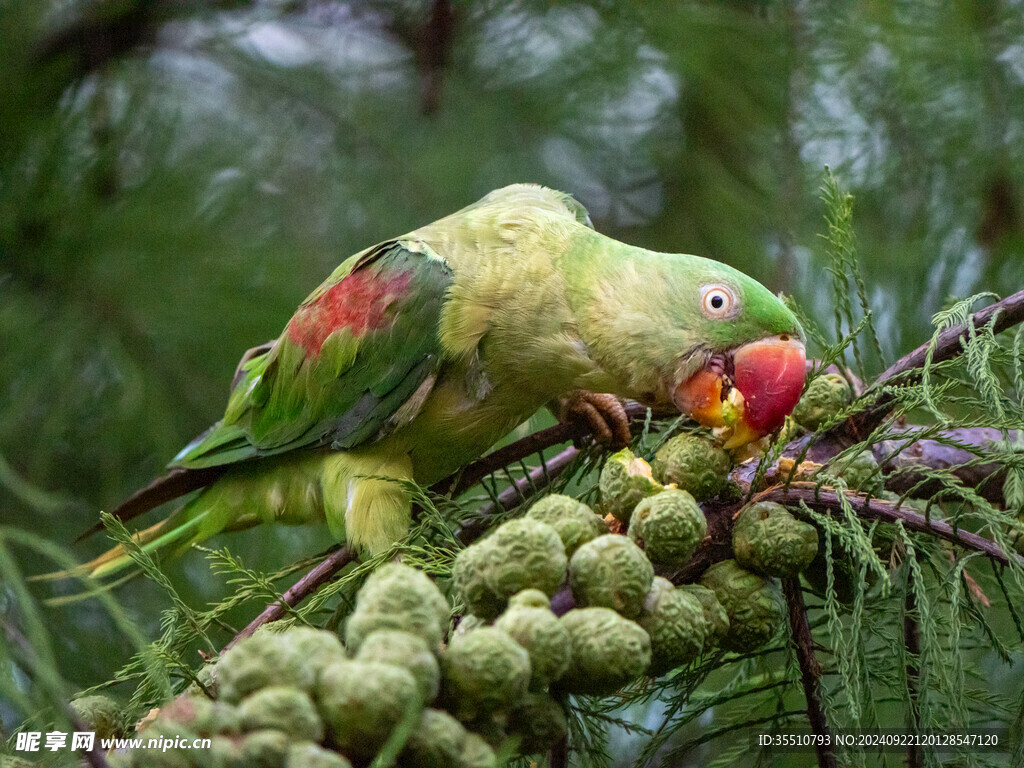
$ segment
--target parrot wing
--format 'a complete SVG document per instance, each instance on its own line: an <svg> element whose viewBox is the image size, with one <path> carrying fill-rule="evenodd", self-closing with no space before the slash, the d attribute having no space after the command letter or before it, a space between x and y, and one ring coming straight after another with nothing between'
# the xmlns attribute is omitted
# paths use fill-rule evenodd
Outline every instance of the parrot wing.
<svg viewBox="0 0 1024 768"><path fill-rule="evenodd" d="M412 415L402 405L421 403L432 386L442 357L438 331L441 306L453 276L445 261L420 242L392 239L347 260L301 304L276 342L251 349L242 360L224 417L182 450L169 467L197 469L227 465L302 448L327 447L342 449L355 447L396 425L394 420Z"/></svg>

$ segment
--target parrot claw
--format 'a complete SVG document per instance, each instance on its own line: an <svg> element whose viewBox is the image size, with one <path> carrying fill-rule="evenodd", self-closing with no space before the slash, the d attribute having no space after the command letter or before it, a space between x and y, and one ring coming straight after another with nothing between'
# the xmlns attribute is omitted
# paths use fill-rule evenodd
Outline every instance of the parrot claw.
<svg viewBox="0 0 1024 768"><path fill-rule="evenodd" d="M632 439L628 417L620 400L615 395L604 393L593 393L583 390L576 390L560 400L557 415L562 423L583 423L598 444L618 449L629 446Z"/></svg>

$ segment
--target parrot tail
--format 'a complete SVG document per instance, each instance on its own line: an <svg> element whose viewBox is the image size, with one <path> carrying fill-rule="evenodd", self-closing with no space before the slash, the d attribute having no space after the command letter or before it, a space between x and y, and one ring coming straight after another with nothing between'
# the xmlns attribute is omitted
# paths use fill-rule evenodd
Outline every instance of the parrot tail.
<svg viewBox="0 0 1024 768"><path fill-rule="evenodd" d="M205 540L226 529L238 530L250 527L258 523L257 519L238 519L237 509L230 505L223 504L217 494L202 493L165 519L132 535L133 539L145 553L151 554L170 549L170 558L176 558L194 544ZM131 567L135 563L123 545L119 544L94 559L73 569L40 575L32 578L46 581L85 576L104 578L120 573Z"/></svg>
<svg viewBox="0 0 1024 768"><path fill-rule="evenodd" d="M187 548L195 541L200 540L193 534L201 525L207 515L205 511L183 520L181 513L186 511L191 505L186 505L180 511L149 527L133 534L133 538L144 552L153 553L175 543L179 543L175 555ZM119 544L80 567L82 572L95 578L107 577L120 572L131 566L134 562L123 545ZM76 575L75 571L67 574Z"/></svg>
<svg viewBox="0 0 1024 768"><path fill-rule="evenodd" d="M110 513L124 523L169 501L210 485L224 475L230 468L226 465L198 469L184 468L175 468L134 493ZM74 539L77 543L102 530L103 524L98 522Z"/></svg>

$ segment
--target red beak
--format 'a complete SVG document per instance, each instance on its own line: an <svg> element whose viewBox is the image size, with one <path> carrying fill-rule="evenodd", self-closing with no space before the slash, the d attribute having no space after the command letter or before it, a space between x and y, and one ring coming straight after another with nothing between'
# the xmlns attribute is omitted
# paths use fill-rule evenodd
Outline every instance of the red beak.
<svg viewBox="0 0 1024 768"><path fill-rule="evenodd" d="M785 418L797 404L803 389L806 371L806 358L804 344L791 336L783 335L751 343L737 349L733 355L734 367L734 384L744 397L745 405L743 420L755 430L765 434L781 426Z"/></svg>
<svg viewBox="0 0 1024 768"><path fill-rule="evenodd" d="M672 396L677 407L703 425L710 427L727 427L732 430L726 441L726 447L735 447L759 438L780 426L795 406L802 392L805 376L805 346L797 339L788 335L780 335L750 343L736 349L732 354L733 372L731 380L723 370L703 369L679 385ZM742 398L729 391L734 387Z"/></svg>

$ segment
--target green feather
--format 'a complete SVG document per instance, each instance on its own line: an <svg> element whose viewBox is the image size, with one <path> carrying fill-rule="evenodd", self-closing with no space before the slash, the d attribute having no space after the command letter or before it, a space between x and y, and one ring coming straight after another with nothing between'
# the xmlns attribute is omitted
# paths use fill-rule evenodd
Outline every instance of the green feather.
<svg viewBox="0 0 1024 768"><path fill-rule="evenodd" d="M369 439L440 364L440 347L437 330L441 304L452 277L444 261L428 253L410 250L400 241L390 241L351 258L308 298L269 352L247 363L232 393L223 420L177 455L171 466L193 468L216 466L284 453L301 448L326 446L349 447ZM317 349L307 349L289 333L304 310L314 306L345 279L365 276L371 290L376 280L381 286L410 275L404 294L391 297L382 327L362 329L348 325L316 327L315 333L324 337ZM357 317L360 307L352 301Z"/></svg>

